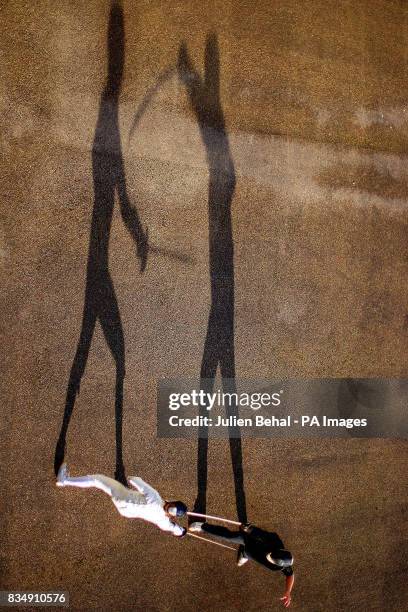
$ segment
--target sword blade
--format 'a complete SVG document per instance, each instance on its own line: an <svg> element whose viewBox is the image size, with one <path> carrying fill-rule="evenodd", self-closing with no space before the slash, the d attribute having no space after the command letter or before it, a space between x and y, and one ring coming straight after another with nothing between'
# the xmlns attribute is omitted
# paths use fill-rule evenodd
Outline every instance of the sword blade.
<svg viewBox="0 0 408 612"><path fill-rule="evenodd" d="M189 516L193 516L198 517L205 518L218 521L236 525L239 526L243 524L240 522L234 521L220 517L209 515L192 512L188 511L186 514Z"/></svg>
<svg viewBox="0 0 408 612"><path fill-rule="evenodd" d="M236 551L237 549L234 547L226 545L216 541L199 536L190 532L187 532L187 535L191 536L209 543L211 543L225 548Z"/></svg>

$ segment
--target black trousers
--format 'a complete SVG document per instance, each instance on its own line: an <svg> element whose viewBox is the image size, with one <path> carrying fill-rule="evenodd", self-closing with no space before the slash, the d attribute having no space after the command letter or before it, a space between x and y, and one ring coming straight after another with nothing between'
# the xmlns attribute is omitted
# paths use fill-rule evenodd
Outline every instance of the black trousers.
<svg viewBox="0 0 408 612"><path fill-rule="evenodd" d="M245 544L244 540L243 535L240 530L233 531L223 526L216 525L212 525L207 523L203 523L202 527L202 531L212 535L215 539L239 544L244 545Z"/></svg>

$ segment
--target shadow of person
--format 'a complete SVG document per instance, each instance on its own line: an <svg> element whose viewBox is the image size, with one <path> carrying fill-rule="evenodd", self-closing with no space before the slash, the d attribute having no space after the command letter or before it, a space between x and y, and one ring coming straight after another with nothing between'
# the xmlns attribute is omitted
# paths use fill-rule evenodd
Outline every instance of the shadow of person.
<svg viewBox="0 0 408 612"><path fill-rule="evenodd" d="M92 150L92 162L94 201L91 225L82 326L75 356L72 365L67 388L64 414L60 433L55 452L54 467L56 474L64 459L67 431L86 365L96 322L98 319L116 367L115 410L116 457L115 476L119 481L126 483L122 452L123 387L125 372L125 353L123 329L118 304L109 270L109 242L115 194L117 192L122 218L135 243L142 273L146 268L148 252L147 232L143 230L137 212L130 203L127 192L118 116L119 99L124 65L124 19L120 2L114 1L111 5L107 39L108 51L108 71L106 84L101 96Z"/></svg>
<svg viewBox="0 0 408 612"><path fill-rule="evenodd" d="M178 76L186 88L192 109L196 116L206 153L209 170L208 216L209 222L209 261L211 292L211 305L201 365L200 379L200 387L209 393L212 389L218 366L221 374L224 393L235 393L234 320L234 251L231 212L231 204L236 182L235 172L220 97L220 63L217 36L211 32L206 39L204 79L202 79L191 62L186 45L181 43L178 56ZM243 522L247 521L244 487L240 431L238 427L230 427L229 432L230 451L234 475L234 481L238 518ZM208 430L203 426L199 432L197 470L198 492L194 507L194 511L205 513L206 509L208 463ZM231 405L227 410L227 417L237 414L237 405ZM206 406L200 406L200 413L203 417L206 413Z"/></svg>

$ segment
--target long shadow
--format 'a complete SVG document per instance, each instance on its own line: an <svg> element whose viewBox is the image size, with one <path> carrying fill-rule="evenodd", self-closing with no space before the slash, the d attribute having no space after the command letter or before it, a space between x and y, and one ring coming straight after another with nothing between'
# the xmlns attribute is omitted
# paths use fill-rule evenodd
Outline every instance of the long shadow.
<svg viewBox="0 0 408 612"><path fill-rule="evenodd" d="M203 80L195 69L190 59L185 43L180 46L178 58L179 77L186 87L192 109L195 113L206 152L209 171L208 215L209 221L209 261L211 288L211 306L201 366L200 379L201 388L208 392L212 390L218 366L220 367L224 392L235 393L234 320L234 256L231 211L231 204L236 182L234 165L230 149L220 97L220 62L217 36L212 33L207 36L205 51L205 70ZM229 431L230 452L233 469L238 520L247 522L242 460L242 448L239 428L231 427ZM194 507L195 511L205 513L206 509L208 465L208 430L202 427L199 433L197 471L198 492ZM227 417L237 414L237 406L229 406ZM200 406L200 412L203 416L207 414L205 406Z"/></svg>
<svg viewBox="0 0 408 612"><path fill-rule="evenodd" d="M86 365L96 322L99 320L106 341L114 360L116 368L115 403L115 419L116 453L115 477L122 482L126 482L122 451L123 386L125 373L125 351L123 329L117 300L108 265L109 241L114 203L115 192L118 196L122 219L135 243L142 273L146 267L148 250L147 235L143 230L137 212L132 206L128 198L118 119L119 101L124 63L124 19L120 1L112 2L107 36L108 58L108 71L106 84L101 96L92 152L92 162L94 201L90 237L84 305L81 331L75 356L72 365L66 394L65 409L60 433L55 452L54 467L56 474L64 459L67 431Z"/></svg>

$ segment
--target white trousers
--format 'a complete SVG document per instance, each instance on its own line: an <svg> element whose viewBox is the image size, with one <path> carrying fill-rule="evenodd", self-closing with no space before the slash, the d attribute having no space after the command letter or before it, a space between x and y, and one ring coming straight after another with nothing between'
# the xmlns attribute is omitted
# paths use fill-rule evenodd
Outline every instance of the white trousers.
<svg viewBox="0 0 408 612"><path fill-rule="evenodd" d="M96 488L101 490L106 493L112 498L119 500L127 500L129 497L130 490L122 484L114 479L104 475L98 474L93 475L89 475L77 477L73 477L69 476L65 478L64 483L65 486L72 486L82 488ZM132 491L132 494L137 494L137 491Z"/></svg>

